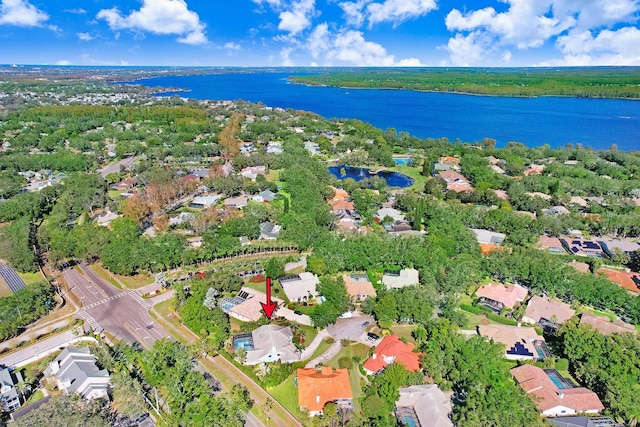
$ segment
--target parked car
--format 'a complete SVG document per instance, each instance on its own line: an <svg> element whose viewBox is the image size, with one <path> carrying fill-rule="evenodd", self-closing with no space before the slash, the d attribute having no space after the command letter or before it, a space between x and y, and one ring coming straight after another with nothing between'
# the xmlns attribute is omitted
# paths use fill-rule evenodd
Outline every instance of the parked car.
<svg viewBox="0 0 640 427"><path fill-rule="evenodd" d="M373 342L379 339L380 337L376 334L372 333L368 333L367 336L367 340Z"/></svg>
<svg viewBox="0 0 640 427"><path fill-rule="evenodd" d="M362 329L363 328L366 328L370 323L369 321L365 321L365 322L361 324Z"/></svg>
<svg viewBox="0 0 640 427"><path fill-rule="evenodd" d="M302 312L298 310L294 310L294 314L299 315L303 315L303 314Z"/></svg>

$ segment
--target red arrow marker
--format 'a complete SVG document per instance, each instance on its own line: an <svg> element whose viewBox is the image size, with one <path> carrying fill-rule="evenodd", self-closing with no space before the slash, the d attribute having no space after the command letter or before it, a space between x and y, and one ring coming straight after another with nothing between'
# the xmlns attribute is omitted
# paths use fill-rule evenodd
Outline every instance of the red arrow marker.
<svg viewBox="0 0 640 427"><path fill-rule="evenodd" d="M265 303L261 303L263 309L268 319L270 320L277 305L277 304L271 301L271 279L267 277L266 282L266 305Z"/></svg>

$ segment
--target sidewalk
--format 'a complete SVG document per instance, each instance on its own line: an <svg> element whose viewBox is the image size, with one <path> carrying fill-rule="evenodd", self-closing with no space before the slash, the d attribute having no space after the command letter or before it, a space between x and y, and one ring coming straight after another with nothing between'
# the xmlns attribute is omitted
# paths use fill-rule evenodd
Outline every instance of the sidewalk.
<svg viewBox="0 0 640 427"><path fill-rule="evenodd" d="M342 347L341 341L336 340L324 353L312 360L308 362L305 366L307 368L312 368L319 364L323 364L331 359L339 353Z"/></svg>

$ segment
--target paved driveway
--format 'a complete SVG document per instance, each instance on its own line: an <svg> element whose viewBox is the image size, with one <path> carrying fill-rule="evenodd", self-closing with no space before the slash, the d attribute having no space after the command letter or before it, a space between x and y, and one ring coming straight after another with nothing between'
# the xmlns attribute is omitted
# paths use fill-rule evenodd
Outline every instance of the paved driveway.
<svg viewBox="0 0 640 427"><path fill-rule="evenodd" d="M366 337L366 327L362 327L363 322L369 322L369 324L374 324L375 322L371 316L367 315L357 315L350 318L338 319L335 324L327 328L329 334L337 340L345 339L355 341L360 341L360 337Z"/></svg>

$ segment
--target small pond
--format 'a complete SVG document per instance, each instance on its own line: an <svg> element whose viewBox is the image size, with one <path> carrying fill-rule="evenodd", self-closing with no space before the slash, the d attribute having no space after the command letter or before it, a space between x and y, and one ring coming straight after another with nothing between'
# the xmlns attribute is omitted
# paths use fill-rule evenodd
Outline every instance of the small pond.
<svg viewBox="0 0 640 427"><path fill-rule="evenodd" d="M339 166L333 166L329 167L329 172L337 178L337 179L342 180L349 178L359 181L377 176L383 178L389 187L398 187L405 188L411 186L415 180L403 174L396 172L383 170L376 173L372 174L368 168L364 168L341 165Z"/></svg>

